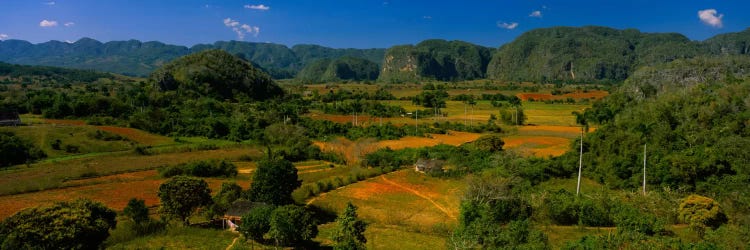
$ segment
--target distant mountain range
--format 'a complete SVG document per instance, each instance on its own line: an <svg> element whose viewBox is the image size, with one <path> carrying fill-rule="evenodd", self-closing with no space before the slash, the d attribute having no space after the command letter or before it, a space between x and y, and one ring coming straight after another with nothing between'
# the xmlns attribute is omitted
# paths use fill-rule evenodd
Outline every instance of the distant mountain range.
<svg viewBox="0 0 750 250"><path fill-rule="evenodd" d="M296 45L290 48L281 44L231 41L197 45L190 47L170 45L159 42L142 42L135 40L102 43L91 38L84 38L72 43L53 41L37 44L19 40L0 41L0 60L9 63L54 66L103 71L135 76L146 76L169 61L185 55L211 49L221 49L251 62L277 79L294 77L307 82L319 82L337 80L376 80L395 83L430 79L447 81L489 78L498 80L552 82L556 81L579 82L602 81L622 81L640 67L654 65L679 59L703 56L738 55L750 55L750 29L741 32L722 34L701 42L693 41L678 33L643 33L634 29L619 30L605 27L588 26L584 27L557 27L537 29L525 33L512 42L495 49L460 41L427 40L414 45L402 45L384 49L337 49L314 45Z"/></svg>
<svg viewBox="0 0 750 250"><path fill-rule="evenodd" d="M146 76L169 61L185 55L211 49L221 49L250 61L264 69L276 78L292 78L306 64L317 60L339 58L347 56L366 59L378 64L382 60L385 49L336 49L315 45L297 45L291 48L280 44L231 41L227 42L222 41L211 44L199 44L189 48L184 46L170 45L155 41L143 42L137 40L121 41L114 41L105 43L89 38L83 38L73 43L54 41L36 44L20 40L12 40L0 41L0 61L17 64L54 66L111 72L133 76Z"/></svg>

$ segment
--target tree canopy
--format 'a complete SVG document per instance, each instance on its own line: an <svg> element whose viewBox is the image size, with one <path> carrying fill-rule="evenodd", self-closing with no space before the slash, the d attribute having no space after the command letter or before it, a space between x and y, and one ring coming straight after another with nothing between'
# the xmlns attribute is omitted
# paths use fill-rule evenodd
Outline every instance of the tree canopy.
<svg viewBox="0 0 750 250"><path fill-rule="evenodd" d="M4 220L0 223L0 249L97 249L102 242L109 236L109 230L116 226L116 212L100 203L84 199L70 202L60 202L48 207L36 207L23 210Z"/></svg>
<svg viewBox="0 0 750 250"><path fill-rule="evenodd" d="M294 201L291 195L293 191L301 185L301 181L298 178L296 167L289 161L282 159L265 159L258 162L258 166L254 173L252 182L247 194L249 199L253 201L276 205L283 205L292 204Z"/></svg>
<svg viewBox="0 0 750 250"><path fill-rule="evenodd" d="M282 95L283 91L273 81L269 75L259 70L249 63L233 55L221 50L206 50L179 58L165 65L152 73L150 79L161 91L176 91L184 98L194 98L206 96L220 99L237 100L247 99L258 100L263 100Z"/></svg>
<svg viewBox="0 0 750 250"><path fill-rule="evenodd" d="M189 217L195 212L197 208L212 204L212 199L210 195L210 190L207 183L203 180L198 178L183 176L175 176L159 186L158 194L161 203L160 210L164 215L178 217L185 225L189 225Z"/></svg>

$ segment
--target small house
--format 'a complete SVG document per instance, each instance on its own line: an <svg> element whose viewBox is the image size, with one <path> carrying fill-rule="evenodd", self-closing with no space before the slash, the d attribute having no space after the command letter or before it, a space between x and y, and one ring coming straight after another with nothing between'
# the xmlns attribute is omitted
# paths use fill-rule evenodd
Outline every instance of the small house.
<svg viewBox="0 0 750 250"><path fill-rule="evenodd" d="M21 125L21 121L18 113L16 112L0 112L0 126L16 126Z"/></svg>
<svg viewBox="0 0 750 250"><path fill-rule="evenodd" d="M236 222L240 220L242 216L248 213L253 208L265 205L265 203L259 202L254 202L246 200L241 199L232 203L224 214L224 218L232 220Z"/></svg>
<svg viewBox="0 0 750 250"><path fill-rule="evenodd" d="M415 171L424 173L428 173L443 172L443 166L445 162L446 161L434 159L419 159L415 164Z"/></svg>

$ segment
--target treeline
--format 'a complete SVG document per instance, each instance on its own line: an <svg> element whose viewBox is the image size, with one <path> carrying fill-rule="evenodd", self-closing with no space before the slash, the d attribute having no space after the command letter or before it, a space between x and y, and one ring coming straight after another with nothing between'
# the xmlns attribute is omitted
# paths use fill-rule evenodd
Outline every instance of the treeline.
<svg viewBox="0 0 750 250"><path fill-rule="evenodd" d="M115 77L108 73L104 73L88 70L83 70L69 69L54 67L39 66L19 65L11 64L0 62L0 76L7 76L0 84L12 84L10 83L31 84L41 82L53 84L63 84L84 83L93 82L101 78L108 79L112 79Z"/></svg>

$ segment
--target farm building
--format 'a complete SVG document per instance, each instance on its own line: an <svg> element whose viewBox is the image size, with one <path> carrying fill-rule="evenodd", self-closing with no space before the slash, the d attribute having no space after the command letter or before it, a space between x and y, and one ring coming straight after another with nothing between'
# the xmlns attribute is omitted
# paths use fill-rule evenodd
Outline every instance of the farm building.
<svg viewBox="0 0 750 250"><path fill-rule="evenodd" d="M18 113L16 112L0 112L0 126L16 126L21 125L21 121Z"/></svg>
<svg viewBox="0 0 750 250"><path fill-rule="evenodd" d="M443 160L429 159L419 159L415 164L415 171L425 173L439 172L443 172L443 168L444 162Z"/></svg>
<svg viewBox="0 0 750 250"><path fill-rule="evenodd" d="M231 204L225 213L223 217L224 223L225 228L228 227L234 230L237 224L239 224L242 216L246 214L251 210L256 207L266 205L265 203L259 202L254 202L246 200L237 200Z"/></svg>

